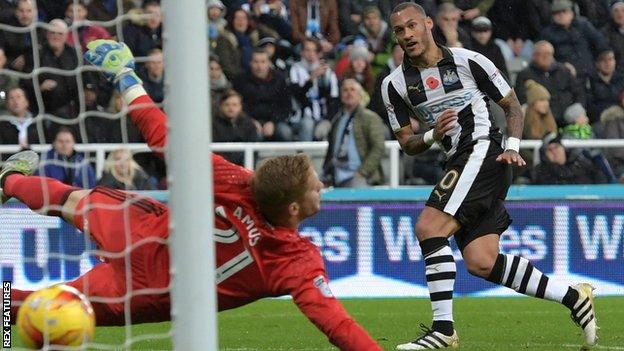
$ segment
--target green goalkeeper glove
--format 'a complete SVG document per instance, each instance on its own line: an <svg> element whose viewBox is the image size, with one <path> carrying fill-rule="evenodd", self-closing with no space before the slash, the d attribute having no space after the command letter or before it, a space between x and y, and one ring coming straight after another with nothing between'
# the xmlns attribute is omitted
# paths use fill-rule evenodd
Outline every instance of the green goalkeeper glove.
<svg viewBox="0 0 624 351"><path fill-rule="evenodd" d="M87 45L88 50L84 55L85 60L91 64L102 69L102 72L109 81L114 84L117 90L122 93L129 88L138 84L142 84L141 80L136 74L134 70L135 66L135 60L132 53L126 44L111 40L99 39L89 42Z"/></svg>

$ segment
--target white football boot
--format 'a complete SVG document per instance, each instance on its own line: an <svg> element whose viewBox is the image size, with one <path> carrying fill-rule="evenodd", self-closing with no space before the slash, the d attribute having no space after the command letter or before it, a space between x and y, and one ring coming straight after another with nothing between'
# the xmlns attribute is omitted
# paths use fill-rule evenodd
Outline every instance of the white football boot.
<svg viewBox="0 0 624 351"><path fill-rule="evenodd" d="M583 330L585 337L585 346L592 346L596 344L598 328L595 313L593 288L590 284L582 283L571 287L578 292L579 296L571 312L571 319Z"/></svg>
<svg viewBox="0 0 624 351"><path fill-rule="evenodd" d="M396 349L399 350L425 350L436 349L455 348L459 348L459 340L457 332L454 330L452 336L448 336L433 330L422 324L420 326L424 334L413 341L403 344L398 345Z"/></svg>

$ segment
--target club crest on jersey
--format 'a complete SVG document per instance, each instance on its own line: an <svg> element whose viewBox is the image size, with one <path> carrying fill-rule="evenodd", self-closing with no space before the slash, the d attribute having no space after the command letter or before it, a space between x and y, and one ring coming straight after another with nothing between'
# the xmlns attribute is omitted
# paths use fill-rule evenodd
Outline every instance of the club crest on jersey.
<svg viewBox="0 0 624 351"><path fill-rule="evenodd" d="M332 298L334 297L328 283L323 275L320 275L315 278L314 277L313 283L316 288L318 288L322 295L328 298Z"/></svg>
<svg viewBox="0 0 624 351"><path fill-rule="evenodd" d="M449 86L454 84L458 82L459 78L456 72L452 70L447 70L444 74L442 78L443 83L445 86Z"/></svg>
<svg viewBox="0 0 624 351"><path fill-rule="evenodd" d="M432 90L437 88L438 87L440 83L438 79L437 78L433 76L430 76L426 78L425 82L428 88Z"/></svg>

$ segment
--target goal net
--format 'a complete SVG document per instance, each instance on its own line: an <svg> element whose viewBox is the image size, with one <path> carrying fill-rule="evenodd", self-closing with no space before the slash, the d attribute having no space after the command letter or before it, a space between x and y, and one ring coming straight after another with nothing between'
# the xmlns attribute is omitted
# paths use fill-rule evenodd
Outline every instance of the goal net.
<svg viewBox="0 0 624 351"><path fill-rule="evenodd" d="M216 346L214 285L212 243L204 228L212 228L211 177L209 159L209 124L205 3L200 0L189 1L182 7L175 1L88 1L74 0L65 6L65 1L38 3L34 0L8 1L13 7L0 9L0 128L6 128L0 136L0 153L3 162L13 153L29 147L40 155L39 175L53 177L73 187L91 189L100 184L131 191L169 189L120 198L118 203L91 203L80 208L83 213L98 208L115 213L113 222L124 229L117 239L125 244L123 250L107 251L95 243L87 220L82 231L59 217L38 215L15 199L0 208L0 271L3 281L10 281L15 289L32 291L58 283L83 280L83 291L93 304L109 304L120 327L112 331L113 337L95 337L88 349L148 348L153 349L195 349L208 340ZM143 106L128 106L122 97L94 66L86 65L83 59L87 43L95 39L112 39L125 42L135 54L138 74L143 80L147 93L169 115L170 131L168 148L157 150L166 155L167 164L146 147L141 132L131 120L128 112ZM171 235L160 238L149 237L137 243L136 213L132 210L146 196L171 206ZM159 288L142 281L150 278L150 264L139 252L149 245L171 248L171 282ZM168 305L170 294L174 323L133 328L139 306L151 296L161 296ZM95 269L112 263L124 268L124 274L110 274L111 282L101 281L104 276L88 274ZM42 182L44 210L60 211L59 205L51 203L46 184ZM15 336L12 347L21 347ZM175 50L166 46L175 43ZM145 319L150 320L148 308ZM165 33L166 28L176 28Z"/></svg>

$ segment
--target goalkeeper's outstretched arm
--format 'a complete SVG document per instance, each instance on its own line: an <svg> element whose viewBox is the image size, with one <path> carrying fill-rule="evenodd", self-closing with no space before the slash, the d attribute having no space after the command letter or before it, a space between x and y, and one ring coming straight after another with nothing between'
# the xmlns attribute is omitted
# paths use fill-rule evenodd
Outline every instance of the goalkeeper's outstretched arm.
<svg viewBox="0 0 624 351"><path fill-rule="evenodd" d="M131 51L125 44L110 40L101 39L90 42L87 46L88 50L84 56L86 61L100 68L105 76L122 95L129 108L129 114L132 120L139 129L150 148L162 157L164 153L164 148L167 142L167 116L154 102L144 90L141 79L134 72L135 61Z"/></svg>

